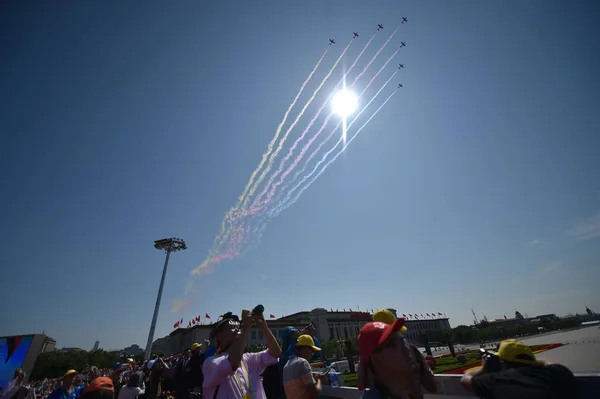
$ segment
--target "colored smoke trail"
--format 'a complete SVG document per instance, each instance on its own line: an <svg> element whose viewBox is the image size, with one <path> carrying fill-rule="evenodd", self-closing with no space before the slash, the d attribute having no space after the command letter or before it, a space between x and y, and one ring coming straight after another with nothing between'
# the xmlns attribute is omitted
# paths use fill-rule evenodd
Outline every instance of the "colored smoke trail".
<svg viewBox="0 0 600 399"><path fill-rule="evenodd" d="M270 156L267 166L263 171L259 178L250 190L242 205L242 209L247 209L249 200L271 169L273 165L274 160L278 155L282 148L291 130L293 129L308 107L312 102L318 93L329 78L352 44L353 42L353 38L344 49L328 73L314 92L295 119L291 126L287 130L282 139L281 139L277 148Z"/></svg>
<svg viewBox="0 0 600 399"><path fill-rule="evenodd" d="M292 195L300 186L314 175L317 171L320 165L321 165L326 161L328 157L343 141L343 137L340 138L333 148L323 155L322 159L318 162L310 173L302 178L302 180L295 185L291 190L287 192L283 200L280 201L273 209L268 212L268 216L273 217L277 216L285 209L289 207L287 203L290 199ZM370 100L355 117L348 127L349 130L352 126L384 89L395 76L399 72L396 70L388 79ZM303 192L309 186L306 186L300 191ZM316 179L312 179L308 185L309 185ZM349 142L344 145L344 149L349 143ZM294 202L298 199L295 196ZM339 128L339 123L336 128Z"/></svg>
<svg viewBox="0 0 600 399"><path fill-rule="evenodd" d="M275 188L280 185L290 172L295 168L311 145L322 132L333 113L330 114L317 132L304 147L299 155L294 162L281 177L279 181L274 185L265 202L268 203L274 195ZM342 119L322 143L320 143L316 150L311 153L311 154L300 171L295 173L294 177L281 190L281 192L285 192L286 188L296 180L301 173L303 173L310 162L327 142L331 139L343 121ZM397 54L401 47L399 47L387 60L383 65L371 79L361 92L358 97L361 98L376 79ZM369 102L356 116L350 124L344 130L347 131L375 98L380 91L369 101ZM397 71L388 80L383 87L385 87L397 72Z"/></svg>
<svg viewBox="0 0 600 399"><path fill-rule="evenodd" d="M227 212L222 221L220 233L215 238L213 245L221 245L226 241L227 237L225 234L227 221L230 220L244 199L253 183L255 178L262 168L267 158L271 153L285 123L292 109L295 105L306 86L310 81L327 54L330 46L328 46L308 76L302 84L294 99L286 111L282 120L277 128L274 136L268 145L267 150L263 155L259 164L250 177L248 182L242 193L238 198L237 203Z"/></svg>
<svg viewBox="0 0 600 399"><path fill-rule="evenodd" d="M399 31L400 27L399 25L396 29L390 36L387 40L376 53L371 60L365 67L362 72L358 75L356 77L353 83L353 84L361 78L370 66L376 59L379 54L383 50L396 34Z"/></svg>
<svg viewBox="0 0 600 399"><path fill-rule="evenodd" d="M376 34L373 35L363 48L347 72L344 73L342 77L333 90L329 95L326 100L317 112L316 116L314 116L300 136L293 144L286 155L280 163L275 173L271 176L263 189L255 199L251 206L250 214L254 214L258 212L264 204L268 203L268 200L261 203L261 200L264 195L273 182L276 176L282 171L283 167L294 151L298 144L305 136L308 131L319 115L321 111L327 104L337 88L344 80L347 74L351 71L374 38ZM296 121L298 120L301 115L299 115Z"/></svg>
<svg viewBox="0 0 600 399"><path fill-rule="evenodd" d="M330 165L344 152L347 147L357 136L362 130L378 113L386 104L398 90L396 88L369 118L354 134L337 154L330 160L325 164L318 174L313 177L309 183L300 190L293 199L275 212L271 217L276 217L283 211L288 208L295 203L306 189L309 188L312 183L317 180L328 167Z"/></svg>
<svg viewBox="0 0 600 399"><path fill-rule="evenodd" d="M186 298L182 300L176 300L172 301L171 310L171 312L181 312L185 311L189 308L190 302L191 301L187 298Z"/></svg>
<svg viewBox="0 0 600 399"><path fill-rule="evenodd" d="M292 103L290 104L277 128L274 136L268 145L267 150L263 155L259 164L252 174L244 190L238 199L239 202L243 201L259 171L261 170L268 157L272 151L274 146L289 115L292 109L298 100L304 89L322 62L329 50L329 46L328 46L308 76L302 84Z"/></svg>
<svg viewBox="0 0 600 399"><path fill-rule="evenodd" d="M328 96L324 103L320 107L300 136L293 144L284 158L280 163L275 173L271 176L263 189L254 201L251 207L251 213L256 213L264 205L269 203L274 195L276 187L280 185L285 178L292 171L288 168L277 184L273 184L276 177L282 172L285 165L299 144L304 138L323 110L327 105L341 84L345 82L345 78L349 74L360 59L377 34L376 31L367 42L354 61L348 70L344 73L342 77ZM318 135L324 129L332 115L331 113L323 123L317 134ZM389 38L384 45L377 53L374 58L367 64L371 65L373 61L382 49L389 43ZM265 195L270 186L271 188L266 200L261 202L262 197ZM297 158L292 167L298 164L299 159ZM306 151L304 148L300 159ZM361 75L366 71L367 66L363 71ZM355 79L353 85L356 83L357 79ZM315 141L313 139L311 143Z"/></svg>
<svg viewBox="0 0 600 399"><path fill-rule="evenodd" d="M268 156L272 151L284 125L292 109L300 97L306 86L310 81L317 70L325 58L329 49L329 45L323 53L308 76L301 85L296 96L286 111L281 121L277 127L275 134L268 145L267 150L263 155L257 167L252 174L242 193L238 198L237 203L226 212L221 223L221 230L215 237L213 244L213 249L225 243L229 235L227 232L227 223L231 224L231 219L234 219L240 205L244 199L256 177L264 165Z"/></svg>
<svg viewBox="0 0 600 399"><path fill-rule="evenodd" d="M220 247L212 248L209 252L209 256L200 264L191 271L191 275L211 274L214 270L214 265L215 265L226 259L233 259L240 253L250 229L250 226L238 225L233 225L228 232L229 240L229 244L226 250L222 251Z"/></svg>

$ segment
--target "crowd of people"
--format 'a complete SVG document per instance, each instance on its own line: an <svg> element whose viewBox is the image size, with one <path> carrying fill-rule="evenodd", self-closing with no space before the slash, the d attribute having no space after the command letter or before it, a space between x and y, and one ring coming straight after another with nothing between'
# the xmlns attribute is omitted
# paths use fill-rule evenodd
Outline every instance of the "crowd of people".
<svg viewBox="0 0 600 399"><path fill-rule="evenodd" d="M183 353L166 358L155 356L146 362L136 362L131 359L110 369L102 369L92 366L80 372L68 369L60 379L48 379L24 385L24 372L18 368L11 383L0 395L0 399L160 399L300 399L315 399L319 397L324 384L330 383L330 369L315 373L310 363L323 355L312 323L303 330L287 327L280 343L269 328L262 312L243 310L240 317L229 312L221 316L213 326L210 341L195 343ZM361 329L358 338L359 357L357 383L365 399L422 399L425 392L436 392L436 382L431 367L432 362L405 339L405 319L397 319L389 310L380 310ZM566 367L537 360L529 347L515 339L501 342L496 352L486 352L481 368L467 372L460 381L464 388L482 398L505 399L577 398L577 381ZM255 327L260 329L265 339L266 349L255 353L246 352L248 334Z"/></svg>

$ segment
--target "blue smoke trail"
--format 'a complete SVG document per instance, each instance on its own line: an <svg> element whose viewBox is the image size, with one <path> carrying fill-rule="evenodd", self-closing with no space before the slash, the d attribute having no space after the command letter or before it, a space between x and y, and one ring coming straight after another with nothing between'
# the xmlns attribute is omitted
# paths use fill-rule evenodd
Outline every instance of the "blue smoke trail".
<svg viewBox="0 0 600 399"><path fill-rule="evenodd" d="M318 179L327 168L331 164L344 152L347 147L358 135L362 130L377 114L381 110L397 91L399 89L395 89L388 97L371 116L356 132L348 141L340 151L330 160L323 167L316 176L311 179L308 184L301 189L292 200L277 209L274 210L271 217L276 217L283 211L288 208L296 202L302 194L312 183Z"/></svg>
<svg viewBox="0 0 600 399"><path fill-rule="evenodd" d="M285 197L274 206L271 210L267 211L267 217L274 217L279 215L283 209L286 209L290 206L286 204L290 199L295 191L314 175L322 164L327 161L327 159L332 152L343 142L343 137L340 138L337 143L327 152L323 155L322 159L318 162L310 173L306 175L290 190L286 193ZM360 116L378 96L394 77L399 72L396 70L371 99L361 110L352 121L347 128L348 131L357 120ZM349 142L344 145L344 150L349 143ZM336 131L339 127L339 123L335 129ZM302 189L303 192L308 186ZM313 179L309 185L312 184Z"/></svg>

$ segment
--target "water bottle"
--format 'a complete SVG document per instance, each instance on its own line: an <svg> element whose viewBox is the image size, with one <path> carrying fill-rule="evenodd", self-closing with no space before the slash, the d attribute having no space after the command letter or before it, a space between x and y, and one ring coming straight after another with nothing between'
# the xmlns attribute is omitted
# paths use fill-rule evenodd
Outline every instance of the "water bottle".
<svg viewBox="0 0 600 399"><path fill-rule="evenodd" d="M329 375L330 386L335 388L338 387L339 387L339 381L337 373L338 372L332 371Z"/></svg>

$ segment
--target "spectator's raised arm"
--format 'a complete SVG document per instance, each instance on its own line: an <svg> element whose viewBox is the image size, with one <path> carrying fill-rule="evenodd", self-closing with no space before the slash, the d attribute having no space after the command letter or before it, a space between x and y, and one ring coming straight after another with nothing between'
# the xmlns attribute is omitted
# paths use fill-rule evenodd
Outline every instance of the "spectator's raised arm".
<svg viewBox="0 0 600 399"><path fill-rule="evenodd" d="M267 344L268 351L271 356L275 358L279 358L282 354L282 350L277 340L272 333L268 326L263 313L254 315L254 320L260 330L264 336Z"/></svg>

